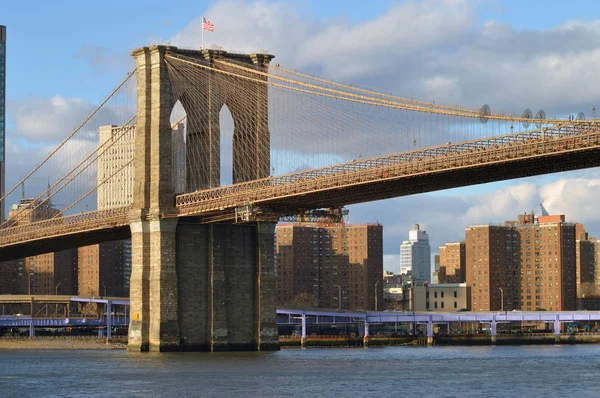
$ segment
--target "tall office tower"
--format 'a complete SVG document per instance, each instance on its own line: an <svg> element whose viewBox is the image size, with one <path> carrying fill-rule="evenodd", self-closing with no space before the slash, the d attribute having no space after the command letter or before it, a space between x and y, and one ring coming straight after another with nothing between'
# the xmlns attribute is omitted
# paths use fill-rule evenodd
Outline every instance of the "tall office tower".
<svg viewBox="0 0 600 398"><path fill-rule="evenodd" d="M383 271L382 226L378 224L346 225L340 224L303 223L279 224L276 230L276 255L277 303L282 306L291 305L310 307L356 309L374 310L377 304L380 309L383 302Z"/></svg>
<svg viewBox="0 0 600 398"><path fill-rule="evenodd" d="M406 274L411 271L413 280L423 282L431 282L431 252L429 242L429 238L426 231L420 230L419 224L415 224L413 228L409 232L409 240L402 242L400 249L400 266L402 274Z"/></svg>
<svg viewBox="0 0 600 398"><path fill-rule="evenodd" d="M134 160L134 154L135 126L120 127L108 125L99 127L99 146L106 145L107 149L98 157L98 165L97 178L99 186L97 190L97 205L99 211L117 207L128 206L132 204L133 200L134 168L128 166Z"/></svg>
<svg viewBox="0 0 600 398"><path fill-rule="evenodd" d="M576 224L565 222L565 215L539 216L536 223L534 213L518 215L518 221L506 221L503 226L480 225L466 228L466 284L471 287L471 297L470 308L474 311L490 311L518 309L528 311L534 311L540 309L558 311L576 309Z"/></svg>
<svg viewBox="0 0 600 398"><path fill-rule="evenodd" d="M442 284L447 283L465 283L465 259L466 251L465 242L460 242L458 243L447 243L443 246L440 247L438 279L438 283Z"/></svg>
<svg viewBox="0 0 600 398"><path fill-rule="evenodd" d="M0 198L4 197L5 191L5 140L6 110L5 108L6 100L6 26L0 26ZM5 204L4 200L0 200L0 222L5 221Z"/></svg>
<svg viewBox="0 0 600 398"><path fill-rule="evenodd" d="M438 255L440 254L434 255L434 266L432 276L432 283L437 284L439 283L440 267L440 255Z"/></svg>

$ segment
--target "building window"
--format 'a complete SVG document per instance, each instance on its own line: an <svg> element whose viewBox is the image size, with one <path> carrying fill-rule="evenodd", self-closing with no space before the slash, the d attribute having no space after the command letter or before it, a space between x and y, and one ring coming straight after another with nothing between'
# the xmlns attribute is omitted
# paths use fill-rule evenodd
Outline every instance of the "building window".
<svg viewBox="0 0 600 398"><path fill-rule="evenodd" d="M458 302L454 301L454 308L457 308L457 303Z"/></svg>
<svg viewBox="0 0 600 398"><path fill-rule="evenodd" d="M438 296L437 292L438 293L436 290L434 293L434 298L437 298Z"/></svg>
<svg viewBox="0 0 600 398"><path fill-rule="evenodd" d="M441 304L441 308L444 308L444 303L442 300Z"/></svg>
<svg viewBox="0 0 600 398"><path fill-rule="evenodd" d="M438 301L434 302L434 308L438 309L436 308L438 308L438 303L436 302Z"/></svg>
<svg viewBox="0 0 600 398"><path fill-rule="evenodd" d="M454 298L457 298L457 291L454 291Z"/></svg>

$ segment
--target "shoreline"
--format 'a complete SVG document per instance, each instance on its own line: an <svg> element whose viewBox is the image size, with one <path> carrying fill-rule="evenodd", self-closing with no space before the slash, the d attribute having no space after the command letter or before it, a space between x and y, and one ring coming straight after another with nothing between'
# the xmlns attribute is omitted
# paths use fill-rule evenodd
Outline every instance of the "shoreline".
<svg viewBox="0 0 600 398"><path fill-rule="evenodd" d="M127 336L117 336L110 342L106 342L105 338L90 336L65 337L61 336L39 336L32 338L27 337L17 338L0 338L0 350L127 350ZM512 346L537 345L600 345L600 335L594 334L592 335L562 335L557 339L553 336L544 335L536 336L498 336L494 343L489 336L441 336L434 338L432 346ZM373 337L365 344L361 337L321 336L310 336L302 346L300 337L283 336L279 339L280 349L301 347L312 348L347 348L368 346L373 347L386 347L397 346L410 347L427 346L427 340L422 337L409 336L401 337Z"/></svg>

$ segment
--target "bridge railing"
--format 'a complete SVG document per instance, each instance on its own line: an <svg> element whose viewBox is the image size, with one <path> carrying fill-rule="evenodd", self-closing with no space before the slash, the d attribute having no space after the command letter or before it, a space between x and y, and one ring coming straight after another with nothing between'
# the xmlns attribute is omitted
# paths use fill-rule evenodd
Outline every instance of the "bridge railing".
<svg viewBox="0 0 600 398"><path fill-rule="evenodd" d="M226 206L236 206L268 199L274 195L292 194L307 189L318 189L330 185L323 185L323 178L328 178L333 184L336 177L343 177L346 183L392 178L421 171L438 169L443 162L452 167L471 165L481 162L509 160L528 154L541 152L568 150L569 138L578 137L579 141L570 143L583 146L596 144L595 136L600 130L600 125L594 122L571 124L561 122L550 128L518 133L444 145L381 157L355 160L350 163L345 163L327 167L242 183L180 195L176 197L176 205L182 215L195 212L217 210ZM271 196L265 195L264 189L269 189ZM202 202L202 210L196 207ZM225 202L229 197L232 202Z"/></svg>
<svg viewBox="0 0 600 398"><path fill-rule="evenodd" d="M0 247L9 245L18 242L34 240L54 236L75 233L92 229L115 227L127 224L127 217L131 208L130 206L125 206L104 210L81 213L65 217L39 221L28 224L14 226L6 228L0 229Z"/></svg>

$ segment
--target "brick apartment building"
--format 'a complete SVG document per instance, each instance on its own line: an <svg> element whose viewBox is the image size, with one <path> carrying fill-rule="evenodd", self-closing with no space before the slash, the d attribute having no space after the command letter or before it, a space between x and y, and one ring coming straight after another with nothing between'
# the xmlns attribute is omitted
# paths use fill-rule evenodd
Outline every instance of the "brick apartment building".
<svg viewBox="0 0 600 398"><path fill-rule="evenodd" d="M465 242L459 242L457 243L447 243L443 246L440 247L439 261L438 282L440 284L453 283L464 283L466 279L465 272L466 250Z"/></svg>
<svg viewBox="0 0 600 398"><path fill-rule="evenodd" d="M383 302L383 267L382 228L381 224L367 224L355 225L312 223L294 223L277 225L276 237L277 304L282 306L289 305L299 305L297 298L303 296L311 299L303 305L325 308L359 309L374 310L377 303L381 309Z"/></svg>
<svg viewBox="0 0 600 398"><path fill-rule="evenodd" d="M470 309L474 311L492 311L517 309L527 311L544 310L553 311L576 310L577 285L576 231L583 231L582 224L566 223L564 215L539 216L536 223L534 213L519 215L517 221L506 221L503 226L485 225L472 226L466 229L466 281L471 290Z"/></svg>

